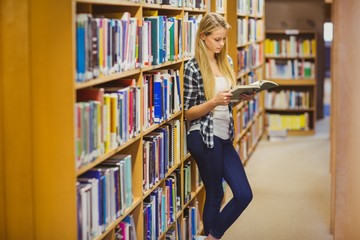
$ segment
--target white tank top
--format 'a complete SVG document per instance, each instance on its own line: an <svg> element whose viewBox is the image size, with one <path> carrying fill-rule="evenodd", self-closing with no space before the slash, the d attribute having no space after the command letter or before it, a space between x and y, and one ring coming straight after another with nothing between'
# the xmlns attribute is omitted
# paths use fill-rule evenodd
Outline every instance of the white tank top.
<svg viewBox="0 0 360 240"><path fill-rule="evenodd" d="M230 120L229 110L227 105L225 106L220 105L214 108L213 112L214 134L216 136L222 139L226 140L230 138L229 124ZM230 86L229 82L226 78L222 77L215 77L215 95L222 91L229 90Z"/></svg>
<svg viewBox="0 0 360 240"><path fill-rule="evenodd" d="M215 107L213 110L213 123L214 135L222 139L226 140L230 138L229 126L230 118L228 107L229 106L220 106L222 105ZM230 85L226 78L222 77L215 77L215 95L221 91L229 90L230 89ZM190 127L189 131L200 130L200 124L195 124Z"/></svg>

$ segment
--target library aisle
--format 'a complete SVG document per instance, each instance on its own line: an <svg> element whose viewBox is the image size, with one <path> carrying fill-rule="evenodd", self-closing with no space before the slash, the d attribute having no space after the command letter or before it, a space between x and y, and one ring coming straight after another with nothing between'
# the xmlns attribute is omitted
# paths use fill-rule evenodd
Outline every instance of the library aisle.
<svg viewBox="0 0 360 240"><path fill-rule="evenodd" d="M246 167L247 174L255 197L243 214L232 226L224 236L222 240L328 240L333 239L330 233L330 205L331 197L330 154L329 119L325 118L317 122L316 134L311 136L295 137L288 137L286 141L280 142L270 142L266 140L261 141ZM226 195L232 195L228 191Z"/></svg>

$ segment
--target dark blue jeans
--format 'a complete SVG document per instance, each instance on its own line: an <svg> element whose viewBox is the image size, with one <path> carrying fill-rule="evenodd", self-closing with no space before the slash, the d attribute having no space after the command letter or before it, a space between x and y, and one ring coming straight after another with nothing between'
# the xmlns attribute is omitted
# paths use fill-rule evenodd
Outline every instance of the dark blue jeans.
<svg viewBox="0 0 360 240"><path fill-rule="evenodd" d="M203 142L199 130L189 132L187 136L187 146L189 151L196 161L200 175L203 181L206 192L206 198L203 213L203 222L205 235L211 234L214 237L220 239L227 230L241 214L251 201L253 196L243 165L239 157L230 140L224 140L215 136L214 139L214 149L207 148ZM223 178L225 179L232 191L233 197L220 212L221 204L224 194L222 183Z"/></svg>

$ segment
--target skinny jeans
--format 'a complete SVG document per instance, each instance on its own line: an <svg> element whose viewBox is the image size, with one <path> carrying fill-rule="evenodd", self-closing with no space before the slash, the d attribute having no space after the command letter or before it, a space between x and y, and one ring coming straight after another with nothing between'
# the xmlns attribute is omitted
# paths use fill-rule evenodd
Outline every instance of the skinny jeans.
<svg viewBox="0 0 360 240"><path fill-rule="evenodd" d="M214 237L220 239L228 228L234 223L251 201L253 196L243 165L239 157L230 140L224 140L218 137L214 136L214 148L207 148L203 142L199 130L191 131L187 136L187 148L196 161L202 181L203 181L206 192L206 197L203 212L203 218L204 230L206 237L209 233ZM224 192L222 182L224 178L233 193L233 198L227 203L221 211L221 203L224 196Z"/></svg>

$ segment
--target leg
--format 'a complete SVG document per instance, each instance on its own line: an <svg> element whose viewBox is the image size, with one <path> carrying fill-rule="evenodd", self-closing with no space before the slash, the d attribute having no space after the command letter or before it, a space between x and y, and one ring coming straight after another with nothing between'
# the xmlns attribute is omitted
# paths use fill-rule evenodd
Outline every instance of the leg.
<svg viewBox="0 0 360 240"><path fill-rule="evenodd" d="M215 237L220 239L225 232L235 221L241 214L251 201L253 196L243 165L234 148L231 142L229 140L228 144L224 145L223 151L224 167L224 177L232 191L233 197L226 205L222 210L215 222L214 227L210 233Z"/></svg>
<svg viewBox="0 0 360 240"><path fill-rule="evenodd" d="M208 149L204 144L201 138L199 131L192 131L188 136L187 140L188 148L190 152L195 159L202 179L206 190L206 198L203 211L203 219L204 229L205 235L208 235L214 223L218 217L220 210L221 206L221 202L223 198L224 194L222 186L223 171L222 158L222 144L217 138L215 141L215 145L213 149Z"/></svg>

